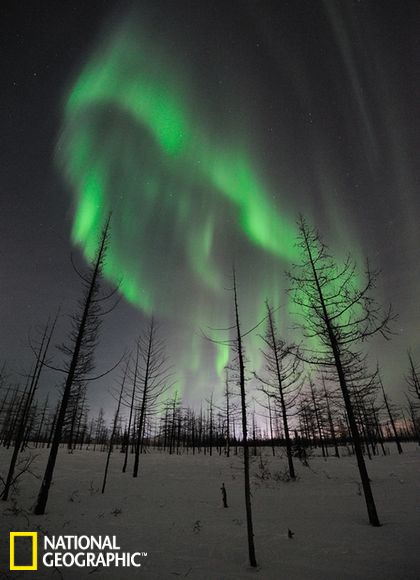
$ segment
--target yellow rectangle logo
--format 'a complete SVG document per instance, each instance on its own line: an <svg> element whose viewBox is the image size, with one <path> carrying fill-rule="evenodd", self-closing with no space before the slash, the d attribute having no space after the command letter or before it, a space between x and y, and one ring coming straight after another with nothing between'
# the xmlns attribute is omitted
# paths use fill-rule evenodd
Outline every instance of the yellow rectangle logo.
<svg viewBox="0 0 420 580"><path fill-rule="evenodd" d="M38 543L37 532L10 532L10 570L38 570ZM15 564L15 537L32 537L32 561L31 565L21 566Z"/></svg>

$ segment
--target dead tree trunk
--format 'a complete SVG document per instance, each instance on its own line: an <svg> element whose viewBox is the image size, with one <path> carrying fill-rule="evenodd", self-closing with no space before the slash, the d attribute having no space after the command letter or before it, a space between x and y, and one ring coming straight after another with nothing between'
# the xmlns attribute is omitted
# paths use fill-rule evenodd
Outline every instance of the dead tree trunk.
<svg viewBox="0 0 420 580"><path fill-rule="evenodd" d="M55 467L56 460L60 443L68 405L77 370L89 317L97 290L97 285L106 251L107 239L109 224L109 219L103 233L93 271L90 280L86 296L83 303L83 308L75 339L72 355L67 375L56 423L50 452L46 468L34 511L38 515L44 514Z"/></svg>
<svg viewBox="0 0 420 580"><path fill-rule="evenodd" d="M114 438L116 433L118 422L122 397L123 395L125 382L127 374L128 366L128 360L127 365L123 377L117 407L115 415L112 429L110 437L106 463L103 480L101 493L104 494L105 489L106 485L109 466L111 453L112 453L113 447Z"/></svg>
<svg viewBox="0 0 420 580"><path fill-rule="evenodd" d="M149 331L149 337L147 350L146 365L144 372L143 386L142 399L138 424L135 452L135 457L133 473L133 477L138 477L139 461L140 449L143 436L143 430L145 421L146 405L149 383L150 369L152 349L153 339L153 317Z"/></svg>
<svg viewBox="0 0 420 580"><path fill-rule="evenodd" d="M241 402L242 426L243 447L244 459L244 488L247 524L248 544L249 562L252 567L257 567L255 552L253 526L250 485L249 464L249 452L247 436L247 417L246 400L245 377L245 371L243 350L238 307L236 280L235 270L233 273L234 291L235 320L236 328L236 342L239 366L239 379Z"/></svg>
<svg viewBox="0 0 420 580"><path fill-rule="evenodd" d="M138 368L139 352L139 348L137 345L136 354L136 359L134 372L133 385L131 399L129 417L128 425L127 430L127 444L125 450L125 454L122 472L125 473L127 468L128 459L128 455L130 447L131 435L131 431L133 415L137 379Z"/></svg>
<svg viewBox="0 0 420 580"><path fill-rule="evenodd" d="M384 387L384 386L381 379L380 378L380 383L383 395L384 402L386 407L390 422L394 436L395 441L399 455L403 453L403 450L401 446L394 419Z"/></svg>

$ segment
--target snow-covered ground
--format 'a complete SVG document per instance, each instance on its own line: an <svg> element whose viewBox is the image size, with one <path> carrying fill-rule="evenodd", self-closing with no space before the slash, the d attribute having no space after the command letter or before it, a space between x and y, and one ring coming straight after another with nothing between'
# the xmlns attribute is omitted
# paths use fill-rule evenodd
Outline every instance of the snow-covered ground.
<svg viewBox="0 0 420 580"><path fill-rule="evenodd" d="M298 479L294 482L282 481L286 466L285 457L271 457L269 448L265 450L263 458L253 457L251 470L255 540L258 569L251 569L248 564L242 465L241 458L199 454L169 455L155 451L141 456L141 473L138 479L121 472L123 457L117 450L112 456L107 489L103 496L100 491L106 454L98 451L76 451L72 456L61 448L45 517L31 514L40 483L33 475L25 474L21 479L14 500L0 503L0 573L14 578L115 579L132 578L158 580L185 578L192 580L243 580L249 578L264 580L339 580L344 579L383 580L420 579L420 448L413 444L407 444L403 455L398 456L393 446L388 445L392 455L375 457L368 465L380 519L383 525L375 529L368 524L364 500L360 493L359 480L354 457L332 458L311 457L308 468L297 462ZM12 531L37 531L50 535L115 535L122 551L148 553L141 568L64 569L33 572L8 572L8 535ZM35 474L41 475L47 458L47 450L30 450L38 455L32 467ZM0 453L0 471L4 477L11 451L1 448ZM223 509L220 488L225 482L229 509ZM289 527L295 533L293 539L288 538Z"/></svg>

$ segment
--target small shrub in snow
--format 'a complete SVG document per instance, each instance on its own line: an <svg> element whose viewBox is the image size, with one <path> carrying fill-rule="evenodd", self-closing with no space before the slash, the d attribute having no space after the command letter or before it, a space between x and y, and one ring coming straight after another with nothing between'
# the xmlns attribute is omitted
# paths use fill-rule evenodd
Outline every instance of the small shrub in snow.
<svg viewBox="0 0 420 580"><path fill-rule="evenodd" d="M273 475L273 479L277 482L289 482L293 480L290 476L289 470L287 469L283 469L285 470L276 471Z"/></svg>
<svg viewBox="0 0 420 580"><path fill-rule="evenodd" d="M80 503L79 494L78 490L74 490L70 495L69 498L69 502Z"/></svg>
<svg viewBox="0 0 420 580"><path fill-rule="evenodd" d="M91 480L90 483L89 488L89 492L91 496L99 493L99 488L94 488L93 484L93 480Z"/></svg>
<svg viewBox="0 0 420 580"><path fill-rule="evenodd" d="M193 527L193 531L196 535L197 534L201 531L201 522L202 521L198 520L194 523Z"/></svg>
<svg viewBox="0 0 420 580"><path fill-rule="evenodd" d="M258 468L260 469L254 474L258 479L263 480L267 480L271 478L271 474L268 468L268 464L267 459L263 459L262 455L261 454Z"/></svg>

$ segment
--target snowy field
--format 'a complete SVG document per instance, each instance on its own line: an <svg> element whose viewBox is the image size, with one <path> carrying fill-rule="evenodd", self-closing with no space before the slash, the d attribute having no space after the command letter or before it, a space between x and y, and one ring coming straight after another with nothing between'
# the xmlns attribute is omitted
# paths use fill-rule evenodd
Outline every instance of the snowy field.
<svg viewBox="0 0 420 580"><path fill-rule="evenodd" d="M420 447L406 443L402 457L397 455L393 445L388 445L392 455L375 457L368 465L380 520L383 525L378 529L368 525L364 500L361 496L354 456L340 459L311 457L307 468L297 461L298 480L294 482L284 481L285 457L271 456L268 448L261 459L253 456L251 468L255 540L258 569L252 569L248 565L241 457L193 455L172 456L155 451L141 456L141 476L137 479L121 472L123 457L118 451L113 454L106 493L102 496L100 489L106 454L98 451L76 451L70 456L64 448L60 450L46 515L36 517L30 513L41 483L34 476L41 475L47 458L47 450L30 450L38 455L32 467L34 475L26 474L21 478L16 495L10 501L0 503L0 577L23 578L105 579L122 580L129 578L160 580L182 578L193 580L243 580L255 578L262 580L339 580L344 579L392 580L420 578ZM12 531L29 530L47 534L116 535L121 550L148 552L141 568L105 568L85 570L75 568L34 572L8 572L8 534ZM1 476L5 476L11 451L1 448L0 453ZM229 508L223 509L220 488L224 481ZM295 533L293 539L288 538L289 527Z"/></svg>

